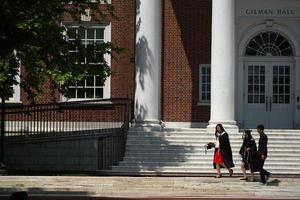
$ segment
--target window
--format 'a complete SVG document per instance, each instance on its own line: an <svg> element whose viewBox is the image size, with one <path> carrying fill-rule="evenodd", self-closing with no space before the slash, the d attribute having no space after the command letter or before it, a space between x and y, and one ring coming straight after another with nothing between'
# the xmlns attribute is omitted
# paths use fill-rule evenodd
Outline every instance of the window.
<svg viewBox="0 0 300 200"><path fill-rule="evenodd" d="M200 64L199 71L199 98L200 104L206 104L210 102L211 98L211 68L210 64Z"/></svg>
<svg viewBox="0 0 300 200"><path fill-rule="evenodd" d="M75 85L69 87L71 92L71 96L67 99L68 98L63 98L63 100L77 100L83 99L106 98L110 98L110 80L109 76L104 83L101 82L99 76L91 76L84 80L79 82ZM85 26L84 30L77 25L71 25L67 26L68 30L74 34L71 35L78 35L80 39L86 48L90 44L95 43L110 42L110 32L111 30L110 25L93 25ZM104 58L110 66L110 55L104 55ZM90 58L86 57L82 58L81 62L87 62ZM69 36L68 40L76 40ZM75 49L69 53L75 53L77 49Z"/></svg>
<svg viewBox="0 0 300 200"><path fill-rule="evenodd" d="M266 67L263 65L249 65L248 68L248 89L247 87L248 93L248 103L251 104L264 104L265 102L265 95L266 87L265 83L266 77Z"/></svg>
<svg viewBox="0 0 300 200"><path fill-rule="evenodd" d="M290 103L291 89L290 78L291 80L291 72L290 67L288 64L287 66L281 65L276 65L274 66L273 67L273 78L272 82L273 88L272 87L273 93L273 103L276 104L288 104Z"/></svg>
<svg viewBox="0 0 300 200"><path fill-rule="evenodd" d="M253 38L251 39L246 48L246 56L293 56L293 53L292 48L288 40L280 34L276 32L266 31L267 32L262 32L257 35Z"/></svg>

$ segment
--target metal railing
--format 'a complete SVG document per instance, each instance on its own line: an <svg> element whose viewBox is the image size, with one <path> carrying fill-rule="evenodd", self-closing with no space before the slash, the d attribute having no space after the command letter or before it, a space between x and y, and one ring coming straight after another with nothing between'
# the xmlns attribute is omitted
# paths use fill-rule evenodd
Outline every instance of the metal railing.
<svg viewBox="0 0 300 200"><path fill-rule="evenodd" d="M125 152L126 137L130 121L132 115L131 110L132 101L127 98L117 98L113 99L93 100L56 103L30 105L14 106L9 106L5 108L4 117L4 121L5 129L4 133L5 144L12 143L29 143L37 141L66 140L90 137L94 137L98 138L99 152L99 169L108 169L112 164L116 164L123 156Z"/></svg>

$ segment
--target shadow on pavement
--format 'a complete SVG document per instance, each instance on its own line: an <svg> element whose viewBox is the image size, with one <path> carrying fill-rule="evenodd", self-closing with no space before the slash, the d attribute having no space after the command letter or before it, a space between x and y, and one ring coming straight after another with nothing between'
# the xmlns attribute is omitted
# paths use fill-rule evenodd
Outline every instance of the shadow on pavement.
<svg viewBox="0 0 300 200"><path fill-rule="evenodd" d="M282 182L278 179L274 179L274 180L268 182L267 185L270 186L279 186L279 183Z"/></svg>

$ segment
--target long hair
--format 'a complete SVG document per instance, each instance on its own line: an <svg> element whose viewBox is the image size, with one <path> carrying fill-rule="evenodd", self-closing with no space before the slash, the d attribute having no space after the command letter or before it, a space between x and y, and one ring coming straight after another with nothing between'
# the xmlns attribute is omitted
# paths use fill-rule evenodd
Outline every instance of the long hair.
<svg viewBox="0 0 300 200"><path fill-rule="evenodd" d="M243 144L248 147L249 146L250 146L252 139L253 138L251 134L251 130L245 130L244 133Z"/></svg>
<svg viewBox="0 0 300 200"><path fill-rule="evenodd" d="M221 130L221 132L225 132L225 130L222 125L223 124L217 124L215 130L215 135L217 138L217 127L219 126Z"/></svg>

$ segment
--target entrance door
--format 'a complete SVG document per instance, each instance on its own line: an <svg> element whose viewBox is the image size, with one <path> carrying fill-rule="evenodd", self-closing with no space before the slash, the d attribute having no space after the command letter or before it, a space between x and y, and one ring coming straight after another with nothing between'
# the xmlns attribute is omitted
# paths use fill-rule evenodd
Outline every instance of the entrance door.
<svg viewBox="0 0 300 200"><path fill-rule="evenodd" d="M272 63L268 62L264 63L247 63L245 71L245 110L244 115L245 128L255 128L259 124L264 124L266 128L293 128L293 107L292 96L293 86L292 81L293 69L291 63Z"/></svg>

